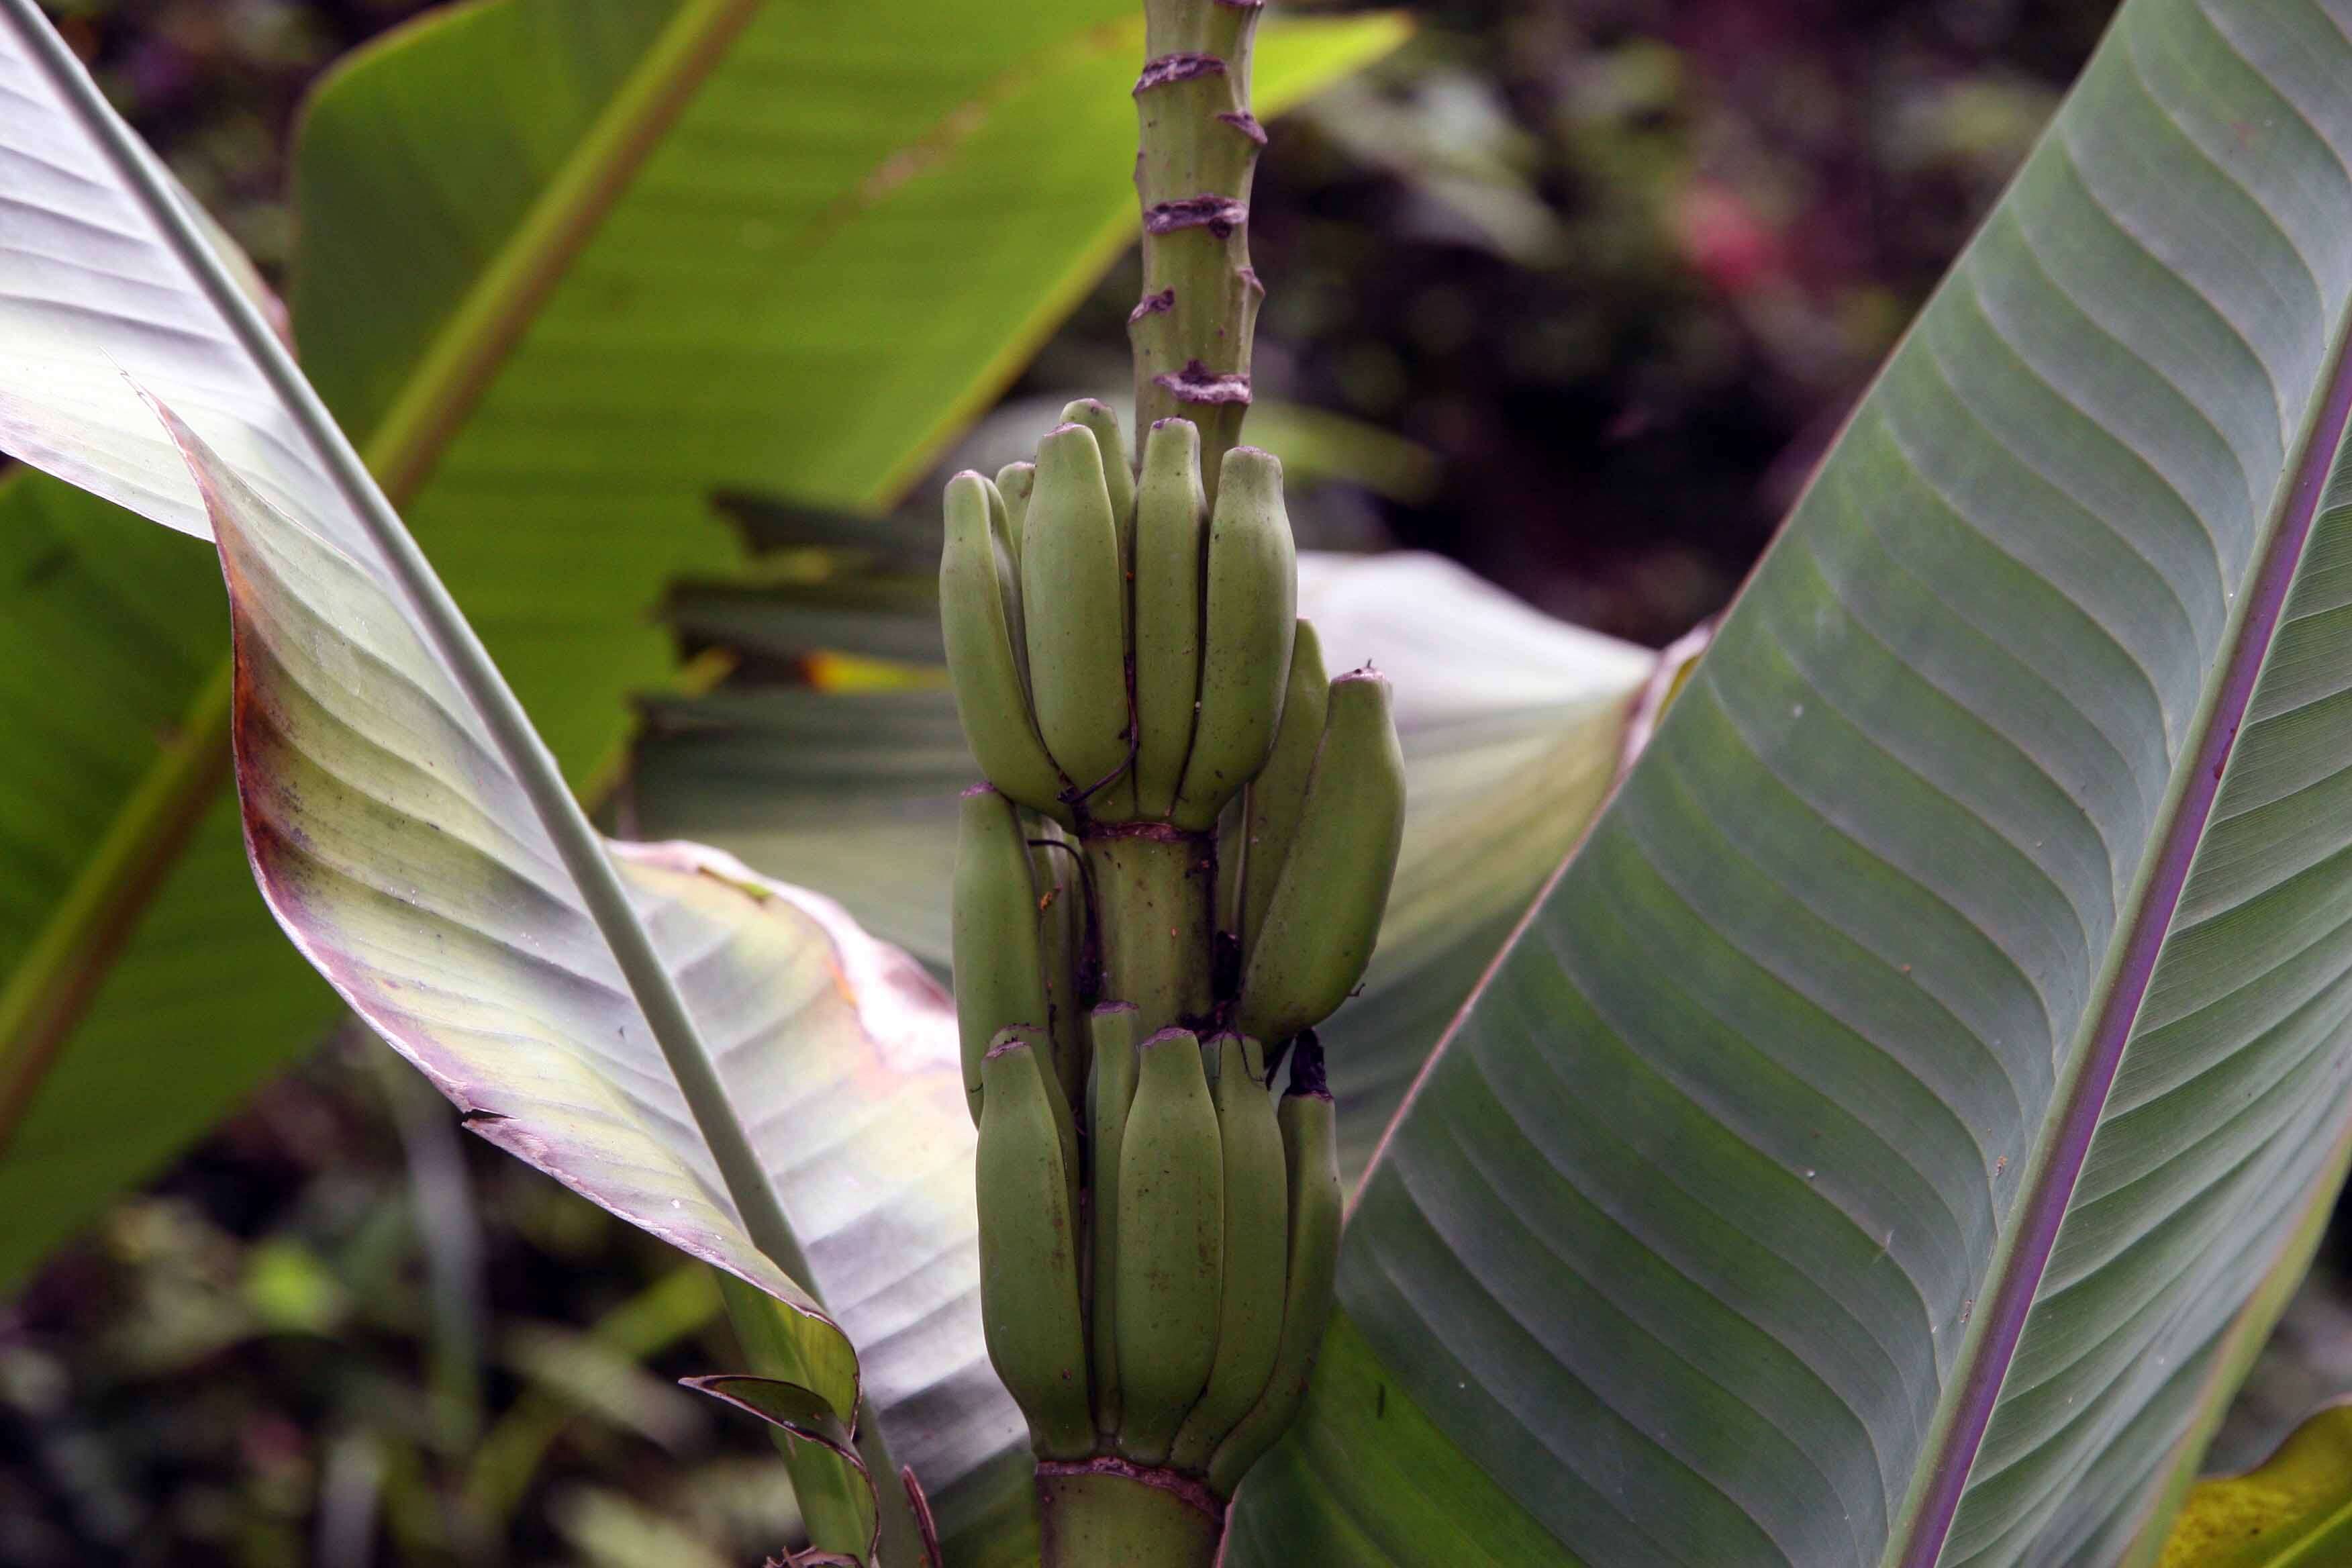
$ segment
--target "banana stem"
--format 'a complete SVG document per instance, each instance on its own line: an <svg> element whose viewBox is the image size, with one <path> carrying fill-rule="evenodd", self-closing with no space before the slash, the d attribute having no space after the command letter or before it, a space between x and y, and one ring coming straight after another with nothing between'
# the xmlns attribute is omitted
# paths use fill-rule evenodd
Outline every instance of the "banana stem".
<svg viewBox="0 0 2352 1568"><path fill-rule="evenodd" d="M1139 1009L1136 1034L1141 1039L1164 1027L1204 1022L1212 1008L1212 914L1215 880L1214 848L1208 836L1181 831L1165 824L1141 822L1091 828L1085 843L1097 903L1103 1000L1130 1003Z"/></svg>
<svg viewBox="0 0 2352 1568"><path fill-rule="evenodd" d="M1215 1563L1223 1532L1223 1506L1197 1481L1108 1458L1071 1464L1040 1464L1037 1474L1043 1568L1209 1568Z"/></svg>
<svg viewBox="0 0 2352 1568"><path fill-rule="evenodd" d="M1146 0L1147 59L1135 89L1141 142L1135 177L1142 213L1143 294L1129 321L1135 371L1138 444L1153 421L1169 417L1190 418L1201 430L1202 480L1213 502L1223 454L1235 445L1251 399L1251 343L1263 288L1250 264L1247 221L1252 178L1265 134L1250 110L1251 44L1265 0Z"/></svg>

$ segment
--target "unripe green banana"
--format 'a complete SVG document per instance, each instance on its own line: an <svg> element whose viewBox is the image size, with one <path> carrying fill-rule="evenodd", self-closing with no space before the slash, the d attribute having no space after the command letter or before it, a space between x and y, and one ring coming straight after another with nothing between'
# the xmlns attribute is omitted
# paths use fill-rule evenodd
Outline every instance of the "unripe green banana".
<svg viewBox="0 0 2352 1568"><path fill-rule="evenodd" d="M1271 1376L1281 1334L1286 1274L1288 1204L1285 1150L1258 1042L1228 1031L1211 1041L1217 1054L1213 1097L1221 1134L1224 1203L1223 1291L1213 1367L1202 1397L1182 1424L1171 1448L1169 1464L1181 1470L1204 1471L1213 1449L1255 1406Z"/></svg>
<svg viewBox="0 0 2352 1568"><path fill-rule="evenodd" d="M1046 1025L1050 1016L1039 951L1036 902L1027 837L1012 801L991 785L982 784L964 791L961 802L958 855L952 887L951 946L954 991L968 1101L976 1122L982 1114L983 1058L999 1031L1012 1024Z"/></svg>
<svg viewBox="0 0 2352 1568"><path fill-rule="evenodd" d="M1083 1092L1089 1053L1080 966L1085 953L1088 909L1078 843L1048 820L1027 823L1037 908L1041 970L1049 1008L1053 1064L1065 1096L1075 1105Z"/></svg>
<svg viewBox="0 0 2352 1568"><path fill-rule="evenodd" d="M1318 639L1309 622L1297 622L1282 713L1272 752L1265 766L1245 789L1243 906L1239 934L1244 964L1260 931L1303 815L1311 773L1323 735L1328 708L1328 681Z"/></svg>
<svg viewBox="0 0 2352 1568"><path fill-rule="evenodd" d="M1086 1333L1078 1276L1079 1250L1064 1133L1053 1110L1060 1094L1040 1053L1042 1036L1034 1028L1009 1030L983 1058L985 1093L976 1159L983 1328L991 1361L1029 1423L1034 1448L1042 1457L1075 1460L1091 1453L1095 1436L1087 1387Z"/></svg>
<svg viewBox="0 0 2352 1568"><path fill-rule="evenodd" d="M1345 673L1331 682L1324 732L1312 771L1304 812L1254 946L1244 966L1238 1020L1243 1031L1268 1042L1288 1039L1334 1012L1362 977L1382 919L1402 838L1404 804L1403 765L1391 715L1389 682L1376 672L1365 669Z"/></svg>
<svg viewBox="0 0 2352 1568"><path fill-rule="evenodd" d="M1142 478L1136 498L1134 565L1134 663L1135 707L1139 733L1135 773L1138 812L1147 818L1164 818L1172 809L1192 746L1201 677L1202 574L1207 531L1207 505L1199 470L1199 436L1190 420L1156 421L1147 437Z"/></svg>
<svg viewBox="0 0 2352 1568"><path fill-rule="evenodd" d="M1279 720L1296 625L1296 551L1283 501L1280 463L1254 447L1236 447L1223 459L1206 552L1204 637L1198 715L1172 820L1181 827L1198 831L1213 826L1223 805L1265 763ZM1031 644L1034 666L1036 646L1033 609Z"/></svg>
<svg viewBox="0 0 2352 1568"><path fill-rule="evenodd" d="M1119 1427L1120 1402L1116 1322L1118 1236L1118 1184L1126 1124L1139 1073L1137 1029L1139 1012L1130 1003L1108 1003L1087 1015L1093 1061L1087 1080L1092 1241L1092 1310L1094 1394L1098 1431L1109 1436Z"/></svg>
<svg viewBox="0 0 2352 1568"><path fill-rule="evenodd" d="M1223 1207L1221 1137L1195 1035L1171 1027L1154 1034L1139 1048L1138 1083L1123 1132L1117 1204L1115 1332L1117 1336L1121 1408L1117 1447L1121 1457L1143 1465L1163 1464L1176 1431L1203 1390L1213 1363L1222 1292Z"/></svg>
<svg viewBox="0 0 2352 1568"><path fill-rule="evenodd" d="M973 755L989 782L1024 805L1066 822L1074 820L1061 795L1066 786L1033 720L1023 655L1026 636L1001 500L985 478L967 471L953 478L945 491L946 539L941 560L940 589L941 624L957 710Z"/></svg>
<svg viewBox="0 0 2352 1568"><path fill-rule="evenodd" d="M1123 570L1131 569L1134 559L1134 508L1137 492L1135 474L1114 412L1101 401L1090 398L1073 401L1061 413L1063 422L1083 426L1094 435L1104 467L1107 492L1120 541Z"/></svg>
<svg viewBox="0 0 2352 1568"><path fill-rule="evenodd" d="M1038 731L1055 763L1086 797L1086 811L1102 816L1110 802L1107 787L1125 773L1129 754L1129 717L1126 668L1126 586L1100 453L1093 435L1081 425L1063 425L1039 444L1035 482L1024 521L1021 571L1031 688Z"/></svg>
<svg viewBox="0 0 2352 1568"><path fill-rule="evenodd" d="M1026 511L1034 487L1035 464L1023 460L1008 464L1000 469L994 481L1006 512L1008 543L1014 565L1016 582L1022 550Z"/></svg>
<svg viewBox="0 0 2352 1568"><path fill-rule="evenodd" d="M1323 1080L1321 1051L1310 1032L1297 1042L1290 1088L1282 1101L1276 1117L1286 1156L1288 1216L1287 1269L1281 1330L1272 1369L1264 1391L1247 1415L1214 1451L1207 1470L1211 1487L1221 1495L1230 1497L1248 1469L1289 1427L1307 1392L1309 1376L1331 1313L1342 1218L1342 1194L1337 1162L1335 1108Z"/></svg>

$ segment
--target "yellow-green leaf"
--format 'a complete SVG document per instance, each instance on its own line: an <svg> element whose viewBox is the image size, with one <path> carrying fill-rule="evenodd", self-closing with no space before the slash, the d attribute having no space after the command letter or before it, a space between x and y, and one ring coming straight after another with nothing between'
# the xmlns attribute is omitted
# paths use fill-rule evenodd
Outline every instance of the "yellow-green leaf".
<svg viewBox="0 0 2352 1568"><path fill-rule="evenodd" d="M2305 1420L2263 1465L2241 1476L2203 1480L2195 1485L2174 1525L2160 1561L2161 1568L2329 1568L2352 1561L2352 1402L2328 1406Z"/></svg>

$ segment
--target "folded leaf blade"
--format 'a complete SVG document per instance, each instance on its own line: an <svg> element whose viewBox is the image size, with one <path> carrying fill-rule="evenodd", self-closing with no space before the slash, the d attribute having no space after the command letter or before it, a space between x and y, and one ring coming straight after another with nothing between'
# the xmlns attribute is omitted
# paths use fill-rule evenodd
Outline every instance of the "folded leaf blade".
<svg viewBox="0 0 2352 1568"><path fill-rule="evenodd" d="M0 50L0 179L10 196L10 220L0 243L0 447L12 456L176 530L206 537L210 527L197 488L137 388L170 400L202 437L254 475L274 504L317 519L348 547L370 553L324 466L201 284L187 269L45 61L46 26L33 10L13 8L6 16L9 47ZM152 165L152 156L126 140L119 149Z"/></svg>
<svg viewBox="0 0 2352 1568"><path fill-rule="evenodd" d="M898 1455L951 1491L1018 1439L1019 1417L989 1375L977 1332L970 1135L947 998L910 961L868 938L827 901L761 879L725 857L689 846L612 846L641 921L685 994L808 1259L840 1316L827 1312L753 1242L634 996L506 764L397 604L329 541L271 510L192 439L230 589L236 667L235 731L247 844L265 898L289 936L361 1016L460 1105L476 1131L639 1226L752 1284L798 1312L800 1353L825 1374L812 1384L843 1415L857 1408L861 1363L836 1321L860 1336L877 1421L891 1434L919 1395L929 1413Z"/></svg>

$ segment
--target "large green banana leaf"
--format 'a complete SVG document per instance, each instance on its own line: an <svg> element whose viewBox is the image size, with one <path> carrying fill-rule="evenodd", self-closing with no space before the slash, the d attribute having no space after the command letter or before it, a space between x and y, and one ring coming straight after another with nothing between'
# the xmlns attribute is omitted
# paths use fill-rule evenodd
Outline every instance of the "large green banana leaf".
<svg viewBox="0 0 2352 1568"><path fill-rule="evenodd" d="M2293 1238L2352 1108L2352 468L2344 466L2352 242L2352 9L2312 0L2129 0L2039 147L1864 401L1642 757L1432 1063L1358 1193L1342 1258L1340 1313L1302 1425L1242 1491L1228 1559L1241 1568L1301 1562L1864 1565L2115 1563L2141 1531L2242 1308Z"/></svg>
<svg viewBox="0 0 2352 1568"><path fill-rule="evenodd" d="M758 487L860 506L887 496L942 437L993 394L1118 249L1132 225L1125 86L1142 45L1127 0L1063 0L990 13L925 0L877 27L870 12L806 0L491 0L438 10L347 62L311 103L297 160L303 236L293 323L307 365L394 493L574 779L592 778L625 732L624 693L667 679L668 640L648 614L672 573L726 566L735 550L710 491ZM336 1009L255 901L226 782L228 699L211 553L126 523L115 507L36 474L0 486L0 718L12 762L0 774L0 1281L10 1278L316 1037ZM1394 45L1400 25L1373 16L1268 29L1260 72L1268 111ZM47 263L31 245L8 254L5 291ZM0 160L17 145L0 116Z"/></svg>
<svg viewBox="0 0 2352 1568"><path fill-rule="evenodd" d="M1359 1171L1444 1027L1589 818L1616 770L1630 717L1658 656L1547 618L1443 559L1417 554L1353 557L1308 553L1300 558L1299 613L1317 623L1332 669L1372 662L1391 677L1409 780L1405 837L1387 918L1364 990L1321 1028L1342 1115L1344 1168ZM945 686L846 693L740 680L707 696L655 700L621 801L629 832L709 839L769 873L837 896L865 927L948 973L947 886L954 858L955 795L974 775ZM889 560L922 561L923 574L826 577L812 585L693 590L674 609L689 641L728 648L752 668L823 651L937 661L936 522L892 533ZM831 536L770 512L768 542L813 548Z"/></svg>

